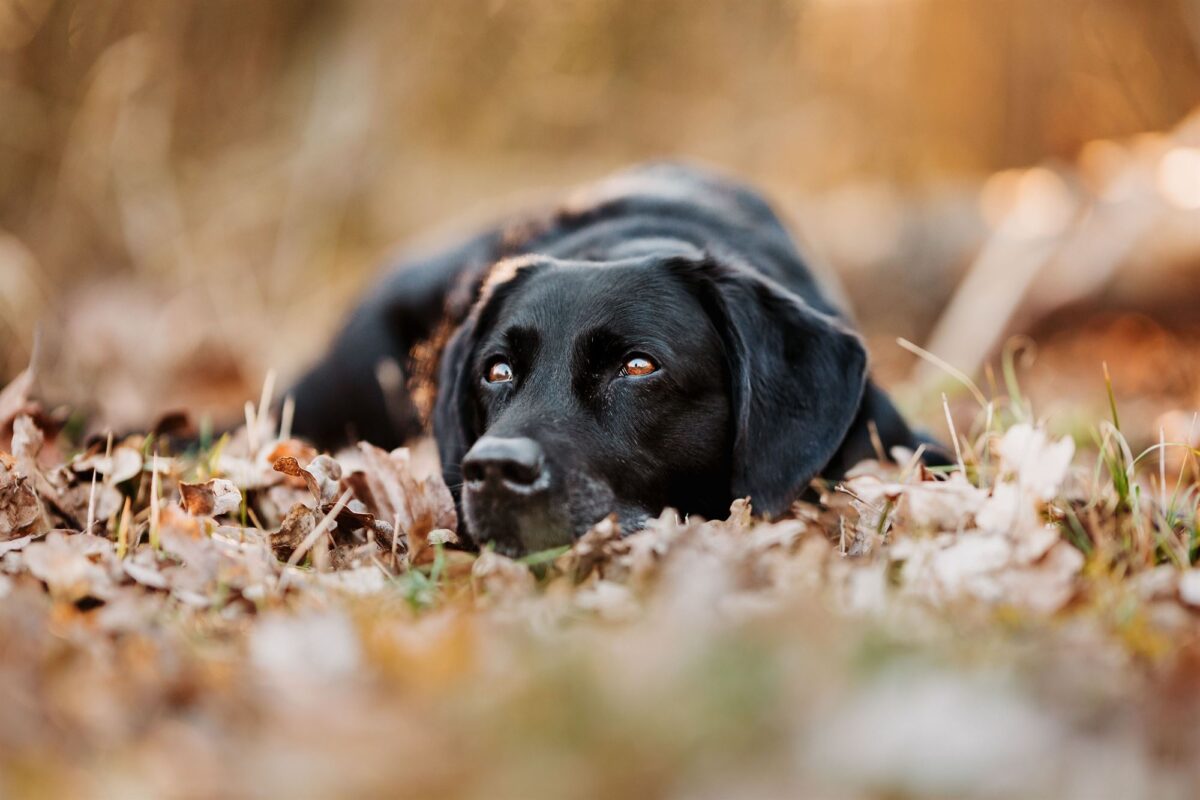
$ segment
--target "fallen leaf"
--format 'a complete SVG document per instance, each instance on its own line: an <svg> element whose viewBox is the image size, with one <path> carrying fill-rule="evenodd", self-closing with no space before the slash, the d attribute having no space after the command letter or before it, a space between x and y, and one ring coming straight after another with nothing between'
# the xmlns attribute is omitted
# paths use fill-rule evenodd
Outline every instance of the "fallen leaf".
<svg viewBox="0 0 1200 800"><path fill-rule="evenodd" d="M41 505L37 496L26 477L16 474L15 463L4 454L0 454L0 539L11 539L35 532L40 527L45 527L45 522Z"/></svg>
<svg viewBox="0 0 1200 800"><path fill-rule="evenodd" d="M27 475L37 471L37 457L44 445L44 434L29 415L22 414L14 420L13 427L12 447L11 451L22 471Z"/></svg>
<svg viewBox="0 0 1200 800"><path fill-rule="evenodd" d="M1179 577L1178 582L1178 589L1181 600L1186 604L1193 607L1200 607L1200 569L1193 569L1185 570Z"/></svg>
<svg viewBox="0 0 1200 800"><path fill-rule="evenodd" d="M530 596L536 588L536 582L533 574L528 567L512 559L497 553L490 549L486 549L479 554L472 567L471 575L486 595L496 600L506 602Z"/></svg>
<svg viewBox="0 0 1200 800"><path fill-rule="evenodd" d="M30 394L33 388L35 376L32 368L26 368L8 383L0 393L0 431L6 431L17 416L28 413L31 404Z"/></svg>
<svg viewBox="0 0 1200 800"><path fill-rule="evenodd" d="M334 503L340 493L340 483L343 471L339 463L330 456L320 455L311 461L306 468L301 466L295 457L286 456L275 461L273 467L276 471L289 476L303 479L319 508Z"/></svg>
<svg viewBox="0 0 1200 800"><path fill-rule="evenodd" d="M403 536L409 564L422 564L432 559L433 553L427 537L436 529L457 530L457 516L452 496L439 475L432 475L418 482L412 475L409 451L403 447L390 453L362 441L358 447L365 463L362 471L352 476L357 495L379 519L395 521L398 535Z"/></svg>
<svg viewBox="0 0 1200 800"><path fill-rule="evenodd" d="M216 478L199 484L180 483L181 504L188 513L194 516L215 517L236 512L241 508L242 494L233 482L227 479Z"/></svg>
<svg viewBox="0 0 1200 800"><path fill-rule="evenodd" d="M54 598L72 603L87 597L104 598L111 595L114 587L108 573L97 561L112 556L112 545L108 540L85 533L69 534L62 532L51 532L44 540L28 545L23 551L24 563L32 575L45 583Z"/></svg>
<svg viewBox="0 0 1200 800"><path fill-rule="evenodd" d="M136 448L123 444L115 446L110 456L100 452L75 460L70 467L77 473L95 472L104 477L112 484L122 483L140 475L143 467L142 453Z"/></svg>
<svg viewBox="0 0 1200 800"><path fill-rule="evenodd" d="M1068 436L1052 442L1043 429L1035 427L1027 423L1018 423L1009 428L994 446L1000 458L1002 471L1014 476L1024 490L1028 490L1043 501L1052 499L1057 493L1065 478L1075 452L1074 441Z"/></svg>
<svg viewBox="0 0 1200 800"><path fill-rule="evenodd" d="M295 504L285 517L279 531L270 534L270 545L277 558L285 562L314 529L321 516L303 504Z"/></svg>

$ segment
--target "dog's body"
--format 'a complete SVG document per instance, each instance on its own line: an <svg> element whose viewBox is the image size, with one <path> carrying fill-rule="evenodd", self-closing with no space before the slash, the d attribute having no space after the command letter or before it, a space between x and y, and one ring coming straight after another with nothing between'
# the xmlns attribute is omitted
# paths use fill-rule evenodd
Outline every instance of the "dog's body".
<svg viewBox="0 0 1200 800"><path fill-rule="evenodd" d="M883 393L868 380L866 351L841 314L823 295L788 233L766 203L753 190L708 172L673 164L640 166L588 188L555 212L500 225L433 256L395 268L358 308L324 360L295 389L295 430L328 447L356 436L389 448L422 431L421 417L409 390L420 352L436 348L440 363L432 421L446 479L462 507L467 536L512 552L566 543L611 512L627 531L667 507L710 517L724 513L732 499L749 495L757 511L781 514L817 474L833 478L878 449L920 444Z"/></svg>

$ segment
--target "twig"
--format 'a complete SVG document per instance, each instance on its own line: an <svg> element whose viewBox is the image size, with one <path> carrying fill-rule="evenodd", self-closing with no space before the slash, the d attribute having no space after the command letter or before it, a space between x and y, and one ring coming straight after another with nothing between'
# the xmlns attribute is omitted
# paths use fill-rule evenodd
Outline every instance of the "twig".
<svg viewBox="0 0 1200 800"><path fill-rule="evenodd" d="M264 381L259 404L255 421L258 431L265 431L267 426L267 419L273 396L276 379L276 374L274 369L268 369Z"/></svg>
<svg viewBox="0 0 1200 800"><path fill-rule="evenodd" d="M159 532L160 492L161 488L159 474L159 457L156 451L153 456L152 465L151 493L150 504L149 537L152 550L158 550L160 545Z"/></svg>
<svg viewBox="0 0 1200 800"><path fill-rule="evenodd" d="M295 401L293 395L288 395L285 399L282 407L279 434L279 440L285 441L291 438L294 419L295 405Z"/></svg>
<svg viewBox="0 0 1200 800"><path fill-rule="evenodd" d="M85 531L91 534L95 521L96 479L99 470L93 470L93 472L89 494L87 521ZM111 456L113 440L113 434L111 430L108 432L105 456L106 461L111 461Z"/></svg>
<svg viewBox="0 0 1200 800"><path fill-rule="evenodd" d="M338 499L329 512L320 521L289 557L287 564L288 568L295 567L321 536L325 534L335 524L337 516L344 509L353 493L353 489L347 489ZM279 588L280 594L284 591L289 583L290 572L285 571L280 581Z"/></svg>
<svg viewBox="0 0 1200 800"><path fill-rule="evenodd" d="M248 446L252 456L257 456L258 450L258 433L256 421L256 412L252 401L246 401L244 408L248 443Z"/></svg>
<svg viewBox="0 0 1200 800"><path fill-rule="evenodd" d="M949 429L950 435L953 441L958 465L960 470L966 475L965 463L956 429L949 408L947 396L943 392L942 397L942 401L945 415Z"/></svg>

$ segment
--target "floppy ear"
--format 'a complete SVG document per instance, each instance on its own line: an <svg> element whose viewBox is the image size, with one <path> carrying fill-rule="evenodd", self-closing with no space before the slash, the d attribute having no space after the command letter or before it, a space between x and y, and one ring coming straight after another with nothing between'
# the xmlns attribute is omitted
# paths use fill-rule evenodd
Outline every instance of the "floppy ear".
<svg viewBox="0 0 1200 800"><path fill-rule="evenodd" d="M480 378L471 369L480 333L490 328L503 301L535 272L536 268L524 262L510 260L496 264L489 275L480 277L470 292L476 299L442 351L439 361L436 399L433 408L433 430L437 444L444 478L456 501L460 498L462 485L461 462L480 435L481 423L472 395L473 383Z"/></svg>
<svg viewBox="0 0 1200 800"><path fill-rule="evenodd" d="M755 509L773 516L785 511L813 477L820 473L835 455L858 412L867 376L867 356L862 341L839 320L813 309L800 296L749 270L710 262L676 261L673 269L695 286L724 340L731 366L734 439L732 494L736 497L749 496Z"/></svg>
<svg viewBox="0 0 1200 800"><path fill-rule="evenodd" d="M437 395L434 406L433 429L438 448L444 479L456 500L460 497L462 480L461 465L463 458L478 436L474 410L471 404L469 381L473 379L469 366L475 346L476 319L472 314L463 322L450 339L441 355L438 371Z"/></svg>

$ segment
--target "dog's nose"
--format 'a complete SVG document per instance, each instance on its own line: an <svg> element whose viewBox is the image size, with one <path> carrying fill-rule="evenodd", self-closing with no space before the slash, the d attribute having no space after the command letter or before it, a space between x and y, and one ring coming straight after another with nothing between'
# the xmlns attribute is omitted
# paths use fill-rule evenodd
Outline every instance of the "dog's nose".
<svg viewBox="0 0 1200 800"><path fill-rule="evenodd" d="M462 465L463 478L470 484L489 484L506 487L513 490L527 492L540 488L545 471L544 458L541 446L531 438L504 438L492 436L485 436L477 441L464 458Z"/></svg>

